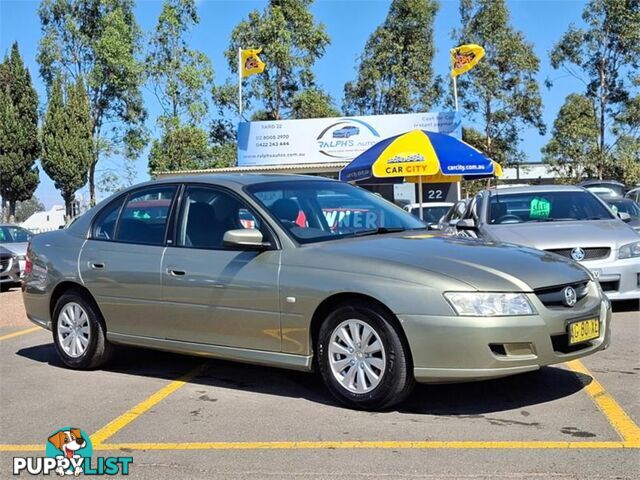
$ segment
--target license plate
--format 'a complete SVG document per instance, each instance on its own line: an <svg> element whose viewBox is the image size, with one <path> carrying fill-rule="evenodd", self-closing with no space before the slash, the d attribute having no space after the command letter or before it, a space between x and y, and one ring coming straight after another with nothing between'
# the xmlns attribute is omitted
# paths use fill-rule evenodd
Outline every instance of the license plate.
<svg viewBox="0 0 640 480"><path fill-rule="evenodd" d="M598 319L590 319L588 320L578 321L569 324L569 345L573 345L600 337L600 323Z"/></svg>

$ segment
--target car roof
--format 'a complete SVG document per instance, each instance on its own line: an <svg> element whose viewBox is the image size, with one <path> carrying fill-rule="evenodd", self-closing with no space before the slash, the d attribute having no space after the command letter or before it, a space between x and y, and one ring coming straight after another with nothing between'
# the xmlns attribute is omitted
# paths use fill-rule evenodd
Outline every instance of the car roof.
<svg viewBox="0 0 640 480"><path fill-rule="evenodd" d="M454 205L454 203L452 202L422 202L423 208L436 207L450 207ZM411 203L406 205L406 207L415 208L419 208L420 204L418 203Z"/></svg>
<svg viewBox="0 0 640 480"><path fill-rule="evenodd" d="M526 193L547 192L570 191L586 191L582 187L570 185L535 185L533 186L507 187L498 189L490 189L489 191L492 196L509 194Z"/></svg>
<svg viewBox="0 0 640 480"><path fill-rule="evenodd" d="M625 187L625 184L615 180L604 180L592 179L590 180L586 180L579 183L578 185L588 187L586 186L603 185L614 185L618 186Z"/></svg>
<svg viewBox="0 0 640 480"><path fill-rule="evenodd" d="M235 183L241 185L250 185L262 183L296 181L310 181L314 180L331 181L337 181L330 178L307 175L288 174L276 173L222 173L218 174L180 175L160 178L135 186L150 185L162 183L209 183L213 184L224 183Z"/></svg>

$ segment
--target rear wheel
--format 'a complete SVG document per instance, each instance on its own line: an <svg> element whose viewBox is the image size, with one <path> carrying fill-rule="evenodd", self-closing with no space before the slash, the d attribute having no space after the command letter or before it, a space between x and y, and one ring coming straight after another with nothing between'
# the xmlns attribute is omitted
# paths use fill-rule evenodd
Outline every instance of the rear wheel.
<svg viewBox="0 0 640 480"><path fill-rule="evenodd" d="M104 364L110 357L112 348L106 338L104 322L96 306L80 292L74 290L63 294L57 302L54 310L53 321L53 339L58 353L64 364L71 368L82 369L92 369Z"/></svg>
<svg viewBox="0 0 640 480"><path fill-rule="evenodd" d="M402 339L393 320L387 312L360 302L341 306L332 312L323 323L318 336L317 353L317 362L324 381L331 393L340 401L348 406L370 410L384 409L403 401L410 393L414 384L409 352Z"/></svg>

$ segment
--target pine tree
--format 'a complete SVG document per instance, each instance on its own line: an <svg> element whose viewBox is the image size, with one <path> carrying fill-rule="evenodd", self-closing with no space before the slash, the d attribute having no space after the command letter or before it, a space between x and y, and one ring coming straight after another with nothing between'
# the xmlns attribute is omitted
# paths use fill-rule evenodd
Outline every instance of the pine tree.
<svg viewBox="0 0 640 480"><path fill-rule="evenodd" d="M8 202L10 217L15 216L16 202L29 199L33 194L39 182L39 170L34 166L41 149L38 137L38 96L32 85L31 76L20 55L18 44L14 42L10 55L6 57L0 67L0 192L3 202Z"/></svg>
<svg viewBox="0 0 640 480"><path fill-rule="evenodd" d="M44 120L42 137L43 145L42 166L45 171L54 182L56 188L60 190L65 203L67 219L73 216L73 203L75 199L75 192L87 183L87 174L91 166L93 158L93 147L92 124L87 93L81 78L70 86L59 75L53 82L46 114Z"/></svg>

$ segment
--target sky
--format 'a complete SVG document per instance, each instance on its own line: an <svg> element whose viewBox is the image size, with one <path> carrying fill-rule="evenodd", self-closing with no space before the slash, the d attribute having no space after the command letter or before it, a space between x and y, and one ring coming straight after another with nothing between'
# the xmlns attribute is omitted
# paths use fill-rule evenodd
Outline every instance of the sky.
<svg viewBox="0 0 640 480"><path fill-rule="evenodd" d="M311 9L317 21L323 22L332 41L324 56L314 66L317 83L331 95L337 105L341 107L344 83L356 77L357 60L369 36L385 19L390 2L386 0L316 0ZM508 2L512 25L523 32L527 40L533 44L536 53L541 60L541 69L538 76L544 105L544 118L549 130L560 107L569 93L581 91L581 85L574 79L550 67L549 52L571 23L580 23L585 2L577 0L512 0ZM224 56L232 29L254 9L262 10L268 1L244 0L198 0L200 23L190 32L188 40L191 47L206 53L213 63L216 84L220 84L232 76ZM46 103L46 93L36 60L38 42L41 36L40 23L37 11L39 2L30 0L0 0L0 53L3 57L9 50L13 42L17 41L26 64L30 70L39 96L42 111ZM458 0L442 0L435 24L435 41L437 52L434 61L434 72L446 77L449 70L449 49L455 46L451 36L451 31L459 26ZM136 4L135 13L142 30L147 34L154 28L162 4L161 0L139 0ZM540 161L540 148L549 140L549 133L541 137L535 129L523 131L521 147L530 161ZM36 195L48 208L55 204L63 204L62 199L51 181L41 169L40 180ZM149 87L145 87L143 93L149 116L146 124L154 133L156 120L160 112L158 104ZM136 162L137 180L142 181L149 179L147 165L148 148ZM547 89L543 83L548 78L554 81L553 89ZM88 198L86 188L79 193Z"/></svg>

